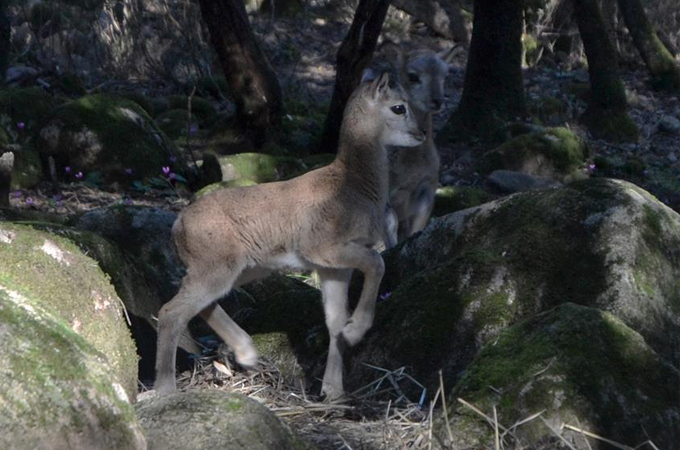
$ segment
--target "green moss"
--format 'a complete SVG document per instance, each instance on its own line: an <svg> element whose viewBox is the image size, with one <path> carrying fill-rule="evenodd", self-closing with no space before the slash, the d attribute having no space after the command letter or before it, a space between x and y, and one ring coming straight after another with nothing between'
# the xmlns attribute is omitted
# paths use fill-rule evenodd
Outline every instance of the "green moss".
<svg viewBox="0 0 680 450"><path fill-rule="evenodd" d="M40 181L43 174L42 162L37 151L30 147L25 146L20 150L14 152L15 156L14 165L12 173L11 186L11 190L18 190L31 188L37 185Z"/></svg>
<svg viewBox="0 0 680 450"><path fill-rule="evenodd" d="M459 187L447 186L436 190L435 203L432 215L438 217L457 211L480 205L491 200L491 195L482 189L471 187Z"/></svg>
<svg viewBox="0 0 680 450"><path fill-rule="evenodd" d="M120 94L121 97L130 100L134 102L138 105L150 116L154 117L156 112L154 108L154 103L152 99L145 95L139 92L134 91Z"/></svg>
<svg viewBox="0 0 680 450"><path fill-rule="evenodd" d="M539 176L550 176L556 173L564 176L572 174L579 169L588 153L587 147L574 132L566 128L548 128L541 131L518 136L483 156L478 164L480 172L487 173L500 169L515 170Z"/></svg>
<svg viewBox="0 0 680 450"><path fill-rule="evenodd" d="M488 410L492 404L498 404L499 415L507 423L512 423L537 410L546 409L545 417L559 416L562 422L574 416L596 426L592 430L601 435L615 437L624 442L641 442L644 437L644 428L655 430L650 436L659 435L663 428L670 425L664 415L677 408L678 394L674 387L680 380L678 373L660 359L645 343L639 335L610 314L567 303L534 318L523 321L501 333L497 339L483 348L468 367L462 379L449 395L453 398L462 397L484 410ZM522 435L535 439L546 435L547 430L538 424L522 426ZM645 427L638 427L639 420L645 421Z"/></svg>
<svg viewBox="0 0 680 450"><path fill-rule="evenodd" d="M55 87L59 89L68 96L81 96L86 94L86 90L85 85L83 81L77 74L71 73L67 73L58 77L57 83Z"/></svg>
<svg viewBox="0 0 680 450"><path fill-rule="evenodd" d="M44 448L48 446L66 446L70 438L78 437L79 442L92 443L105 438L110 448L123 449L139 448L140 434L131 405L118 397L113 386L114 381L110 375L111 369L104 355L98 352L85 339L43 310L39 301L8 290L2 281L0 288L0 333L4 348L0 354L4 375L0 385L0 410L3 420L0 424L0 446L11 448Z"/></svg>
<svg viewBox="0 0 680 450"><path fill-rule="evenodd" d="M531 67L537 63L541 53L538 41L535 37L529 34L524 34L522 37L523 51L526 65Z"/></svg>
<svg viewBox="0 0 680 450"><path fill-rule="evenodd" d="M302 170L306 169L302 162L295 158L258 153L243 153L232 155L218 157L221 168L223 179L226 181L233 181L259 183L275 181L289 178Z"/></svg>
<svg viewBox="0 0 680 450"><path fill-rule="evenodd" d="M636 142L639 137L639 130L636 124L625 111L606 111L595 108L589 108L580 119L588 128L595 138L602 139L612 142Z"/></svg>
<svg viewBox="0 0 680 450"><path fill-rule="evenodd" d="M215 121L217 114L215 107L213 106L211 102L200 97L194 96L191 101L191 105L192 115L196 116L202 124L209 126ZM168 99L168 104L170 109L179 109L188 110L188 106L189 96L170 96Z"/></svg>
<svg viewBox="0 0 680 450"><path fill-rule="evenodd" d="M157 116L155 120L161 130L171 139L175 140L188 135L189 133L188 126L198 127L198 122L193 118L190 125L188 119L189 119L187 110L177 109L172 109Z"/></svg>
<svg viewBox="0 0 680 450"><path fill-rule="evenodd" d="M143 109L133 101L104 95L89 95L56 108L54 122L60 126L61 130L58 146L61 158L73 152L75 147L72 141L74 133L81 133L83 129L93 131L102 143L103 149L95 156L71 154L70 158L84 158L88 161L94 157L93 170L104 170L111 176L124 176L123 168L131 168L138 177L154 176L158 174L161 167L167 165L168 158L175 155L176 150Z"/></svg>
<svg viewBox="0 0 680 450"><path fill-rule="evenodd" d="M83 255L73 243L58 236L36 230L27 226L0 223L1 230L15 235L11 243L0 243L0 284L38 301L40 306L72 327L97 349L107 355L117 377L131 399L136 397L137 361L136 350L122 313L120 300L109 280L94 261Z"/></svg>
<svg viewBox="0 0 680 450"><path fill-rule="evenodd" d="M0 90L0 123L8 132L12 134L16 133L16 124L22 121L25 125L24 133L30 134L38 130L45 120L47 120L52 113L56 105L55 100L41 88L19 88L15 89L10 89Z"/></svg>

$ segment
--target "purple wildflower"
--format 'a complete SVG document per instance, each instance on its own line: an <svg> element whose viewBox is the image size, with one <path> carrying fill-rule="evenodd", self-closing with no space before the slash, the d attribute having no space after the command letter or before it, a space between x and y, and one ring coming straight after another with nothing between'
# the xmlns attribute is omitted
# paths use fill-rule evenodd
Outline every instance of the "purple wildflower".
<svg viewBox="0 0 680 450"><path fill-rule="evenodd" d="M163 167L162 168L163 174L167 176L167 174L168 176L170 172L170 168L169 166L165 166Z"/></svg>
<svg viewBox="0 0 680 450"><path fill-rule="evenodd" d="M379 296L380 300L386 300L390 298L392 294L392 292L387 292Z"/></svg>
<svg viewBox="0 0 680 450"><path fill-rule="evenodd" d="M70 166L66 166L64 170L65 170L66 173L70 173L71 172L71 168Z"/></svg>
<svg viewBox="0 0 680 450"><path fill-rule="evenodd" d="M23 122L17 122L17 124L16 124L18 129L23 130L25 127L25 123Z"/></svg>
<svg viewBox="0 0 680 450"><path fill-rule="evenodd" d="M177 179L176 178L176 174L173 172L172 172L168 174L168 178L171 180Z"/></svg>
<svg viewBox="0 0 680 450"><path fill-rule="evenodd" d="M172 163L175 163L177 161L177 157L173 155L169 157L169 161Z"/></svg>
<svg viewBox="0 0 680 450"><path fill-rule="evenodd" d="M591 172L595 170L596 169L596 165L594 164L590 164L589 167L589 169Z"/></svg>
<svg viewBox="0 0 680 450"><path fill-rule="evenodd" d="M198 127L196 125L192 125L191 127L190 125L189 133L192 135L197 133L198 131Z"/></svg>
<svg viewBox="0 0 680 450"><path fill-rule="evenodd" d="M23 194L21 190L17 190L12 192L11 195L14 198L20 198Z"/></svg>
<svg viewBox="0 0 680 450"><path fill-rule="evenodd" d="M132 175L133 171L133 169L131 168L125 168L124 170L126 175Z"/></svg>
<svg viewBox="0 0 680 450"><path fill-rule="evenodd" d="M27 197L25 200L26 204L31 205L33 205L35 203L32 197Z"/></svg>
<svg viewBox="0 0 680 450"><path fill-rule="evenodd" d="M78 180L79 179L83 178L84 174L80 171L75 174L75 176Z"/></svg>
<svg viewBox="0 0 680 450"><path fill-rule="evenodd" d="M124 202L125 205L132 205L133 203L133 201L129 198L125 198L123 202Z"/></svg>

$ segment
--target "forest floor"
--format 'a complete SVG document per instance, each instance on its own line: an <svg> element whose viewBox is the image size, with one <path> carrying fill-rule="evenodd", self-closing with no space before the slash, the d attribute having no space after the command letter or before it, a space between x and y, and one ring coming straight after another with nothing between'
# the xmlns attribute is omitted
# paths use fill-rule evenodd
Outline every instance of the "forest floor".
<svg viewBox="0 0 680 450"><path fill-rule="evenodd" d="M642 131L639 142L632 144L614 144L592 139L577 120L587 105L573 86L585 86L588 80L587 72L578 61L560 64L540 61L538 65L524 71L528 105L540 105L545 99L558 98L569 107L556 121L544 124L566 126L577 131L588 142L591 154L583 170L595 176L611 176L628 180L648 190L669 206L680 212L680 123L673 127L680 118L680 101L679 97L655 92L647 86L647 74L641 65L624 66L622 72L630 103L630 114ZM265 362L259 371L247 374L209 360L199 360L194 373L184 373L181 385L229 388L261 399L299 433L322 449L412 449L429 448L432 416L429 403L419 404L419 399L401 399L392 385L379 397L354 400L348 405L330 405L318 403L314 395L300 386L286 386L273 367ZM334 81L335 54L347 30L347 19L331 19L319 16L311 20L254 18L254 28L279 77L285 97L317 109L325 107L330 102ZM12 207L71 216L94 208L116 204L129 204L151 206L178 211L189 202L190 192L179 193L169 189L155 189L145 192L130 190L103 190L81 183L69 183L56 186L47 183L35 189L13 193ZM442 161L441 184L486 187L484 178L474 171L475 155L490 149L479 143L454 143L439 145ZM435 130L441 129L455 109L462 91L467 52L462 48L456 56L446 83L445 109L435 118ZM430 35L422 29L412 30L411 39L431 48L444 49L451 46L450 42ZM388 28L386 33L393 41L403 38L403 27ZM376 380L384 380L386 385L402 374L377 372ZM596 166L597 157L606 157L608 168ZM230 105L217 105L223 111Z"/></svg>

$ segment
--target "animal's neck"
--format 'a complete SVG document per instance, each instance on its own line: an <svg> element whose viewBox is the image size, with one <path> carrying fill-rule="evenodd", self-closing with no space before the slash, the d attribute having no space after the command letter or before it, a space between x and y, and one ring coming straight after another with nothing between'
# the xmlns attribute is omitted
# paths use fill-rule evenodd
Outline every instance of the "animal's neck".
<svg viewBox="0 0 680 450"><path fill-rule="evenodd" d="M341 138L336 161L347 173L346 179L357 190L377 203L386 203L387 199L389 179L387 151L376 139L365 139L358 137Z"/></svg>
<svg viewBox="0 0 680 450"><path fill-rule="evenodd" d="M433 140L433 119L432 121L433 113L430 111L422 111L414 107L412 107L413 112L416 118L418 124L420 128L426 132L427 136L427 140Z"/></svg>

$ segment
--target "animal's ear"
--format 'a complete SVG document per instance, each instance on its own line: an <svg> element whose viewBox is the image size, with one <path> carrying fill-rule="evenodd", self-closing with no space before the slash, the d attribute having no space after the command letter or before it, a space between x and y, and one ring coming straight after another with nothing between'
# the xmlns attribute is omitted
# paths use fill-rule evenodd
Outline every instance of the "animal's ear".
<svg viewBox="0 0 680 450"><path fill-rule="evenodd" d="M365 68L362 74L361 83L372 81L376 79L378 75L374 70L370 68Z"/></svg>
<svg viewBox="0 0 680 450"><path fill-rule="evenodd" d="M389 61L393 68L398 71L403 67L405 59L404 51L402 47L390 40L386 40L379 46L378 53L382 54L386 60Z"/></svg>
<svg viewBox="0 0 680 450"><path fill-rule="evenodd" d="M380 77L372 81L371 90L373 100L377 101L384 95L389 87L390 77L389 72L383 72Z"/></svg>
<svg viewBox="0 0 680 450"><path fill-rule="evenodd" d="M456 45L450 48L451 49L444 50L438 53L439 58L441 59L448 64L450 64L453 62L453 58L459 45Z"/></svg>

